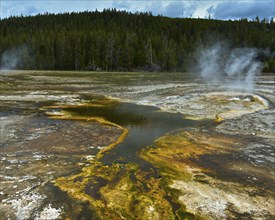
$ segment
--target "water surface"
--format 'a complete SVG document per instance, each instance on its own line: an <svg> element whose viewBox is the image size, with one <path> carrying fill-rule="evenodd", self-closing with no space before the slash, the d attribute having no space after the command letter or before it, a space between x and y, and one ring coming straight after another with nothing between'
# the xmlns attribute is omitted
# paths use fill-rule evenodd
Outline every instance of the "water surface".
<svg viewBox="0 0 275 220"><path fill-rule="evenodd" d="M110 106L100 107L89 107L65 108L71 115L90 117L101 117L109 121L127 128L129 129L129 133L122 143L118 144L114 149L105 154L102 160L105 164L111 164L115 162L123 163L132 162L144 164L145 162L140 159L136 154L143 148L152 145L154 140L168 132L172 132L181 129L200 128L203 126L209 126L213 125L213 121L207 120L196 121L187 119L181 113L169 113L161 111L155 107L132 104L132 103L119 102Z"/></svg>

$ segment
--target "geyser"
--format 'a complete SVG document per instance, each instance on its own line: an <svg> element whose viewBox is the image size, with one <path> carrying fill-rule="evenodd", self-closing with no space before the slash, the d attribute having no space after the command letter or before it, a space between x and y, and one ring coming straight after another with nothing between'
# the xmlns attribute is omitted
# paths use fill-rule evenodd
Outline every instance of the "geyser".
<svg viewBox="0 0 275 220"><path fill-rule="evenodd" d="M206 82L222 84L231 89L243 90L247 92L252 92L254 88L254 82L255 76L260 75L262 70L263 66L262 62L258 59L259 53L268 53L267 51L263 51L259 49L253 48L237 48L231 49L225 44L221 43L217 43L209 47L200 49L197 54L198 60L198 71L200 75Z"/></svg>

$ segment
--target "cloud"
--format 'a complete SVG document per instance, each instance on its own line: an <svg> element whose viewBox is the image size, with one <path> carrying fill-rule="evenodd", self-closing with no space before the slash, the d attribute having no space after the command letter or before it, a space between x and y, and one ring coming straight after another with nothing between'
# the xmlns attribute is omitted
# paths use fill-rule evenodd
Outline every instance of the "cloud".
<svg viewBox="0 0 275 220"><path fill-rule="evenodd" d="M175 1L176 2L172 2L167 6L165 7L163 15L164 14L165 16L172 17L180 17L182 14L184 6L183 2L179 2Z"/></svg>
<svg viewBox="0 0 275 220"><path fill-rule="evenodd" d="M112 8L113 1L93 1L81 0L77 1L69 0L40 0L1 0L1 9L0 18L4 18L12 16L20 16L21 14L25 16L30 15L34 15L38 13L43 13L47 12L51 13L70 12L75 12L84 11L88 10L93 11L98 8L99 12L105 8Z"/></svg>
<svg viewBox="0 0 275 220"><path fill-rule="evenodd" d="M115 1L112 3L112 7L120 10L129 10L131 5L128 1Z"/></svg>
<svg viewBox="0 0 275 220"><path fill-rule="evenodd" d="M20 3L22 2L19 1L5 1L1 3L1 18L12 16L26 15L34 15L40 12L40 8L35 6L32 4L27 4L25 5Z"/></svg>
<svg viewBox="0 0 275 220"><path fill-rule="evenodd" d="M219 19L238 19L242 18L255 19L256 16L259 16L261 18L270 18L274 16L275 12L275 10L274 1L269 0L265 1L257 1L253 0L255 1L229 1L221 2L214 6L209 7L207 11L211 14L212 17Z"/></svg>
<svg viewBox="0 0 275 220"><path fill-rule="evenodd" d="M154 14L152 15L158 15L158 14L169 17L191 17L195 11L197 7L197 4L188 4L190 3L184 1L180 1L176 0L177 1L151 1L151 4L147 7L144 8L144 11L150 11ZM150 1L146 1L149 2L150 2Z"/></svg>
<svg viewBox="0 0 275 220"><path fill-rule="evenodd" d="M213 18L220 19L236 19L245 18L254 19L256 16L269 18L274 16L274 0L225 0L227 1L219 0L208 1L198 0L158 0L160 1L152 0L128 0L122 1L108 0L104 1L96 0L1 0L0 17L5 18L10 16L31 15L48 12L51 13L87 11L85 10L93 11L96 9L101 11L105 8L116 8L119 10L125 10L133 12L139 11L140 12L151 11L155 15L159 14L170 17L202 17L200 18L208 17L209 13Z"/></svg>
<svg viewBox="0 0 275 220"><path fill-rule="evenodd" d="M183 2L178 1L174 1L170 3L165 9L164 15L170 17L192 17L192 16L196 9L196 5L194 4L188 6Z"/></svg>
<svg viewBox="0 0 275 220"><path fill-rule="evenodd" d="M40 12L40 9L34 6L29 6L25 8L25 10L24 14L30 15L34 15Z"/></svg>

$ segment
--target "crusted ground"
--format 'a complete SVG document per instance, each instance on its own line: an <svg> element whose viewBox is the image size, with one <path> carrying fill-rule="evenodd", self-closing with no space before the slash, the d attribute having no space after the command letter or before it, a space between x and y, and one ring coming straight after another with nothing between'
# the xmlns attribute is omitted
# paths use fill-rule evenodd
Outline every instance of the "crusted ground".
<svg viewBox="0 0 275 220"><path fill-rule="evenodd" d="M1 139L1 167L0 216L12 219L40 218L44 217L76 219L89 216L96 219L108 216L112 219L243 219L272 219L274 211L274 158L275 154L274 137L274 77L270 75L257 77L255 90L251 92L231 91L221 85L207 84L184 73L110 73L31 71L15 71L1 74ZM158 126L162 126L161 131L168 133L147 144L148 148L133 151L137 158L131 160L124 155L107 164L102 161L102 157L111 158L116 148L132 131L140 134L140 129L153 132ZM200 125L194 123L188 124L192 129L179 131L180 126L173 126L179 114L175 114L172 130L166 128L172 125L172 115L168 115L162 123L158 122L153 109L145 116L144 110L136 105L125 105L120 114L115 110L109 114L119 115L120 119L116 119L116 123L106 120L102 111L106 108L110 108L122 102L156 106L163 112L182 113L181 118L202 121ZM123 112L130 108L134 115L129 116ZM144 127L135 127L139 122ZM144 141L140 139L131 139L140 142ZM202 119L208 119L205 125ZM111 99L106 96L117 97Z"/></svg>

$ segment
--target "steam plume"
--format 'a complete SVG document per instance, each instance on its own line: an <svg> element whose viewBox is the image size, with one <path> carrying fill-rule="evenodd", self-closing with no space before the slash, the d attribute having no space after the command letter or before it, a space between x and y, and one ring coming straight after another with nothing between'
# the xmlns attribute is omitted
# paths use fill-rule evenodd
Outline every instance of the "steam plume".
<svg viewBox="0 0 275 220"><path fill-rule="evenodd" d="M259 75L262 71L263 65L261 61L257 60L258 54L264 51L253 48L240 48L230 49L226 44L219 43L207 48L202 48L198 53L198 70L201 76L205 81L215 83L219 83L231 88L248 91L253 91L254 87L254 82L255 76Z"/></svg>
<svg viewBox="0 0 275 220"><path fill-rule="evenodd" d="M21 69L25 68L26 64L30 63L30 51L27 46L22 46L15 48L8 50L7 50L2 54L1 58L1 62L0 69L3 70L8 70Z"/></svg>

